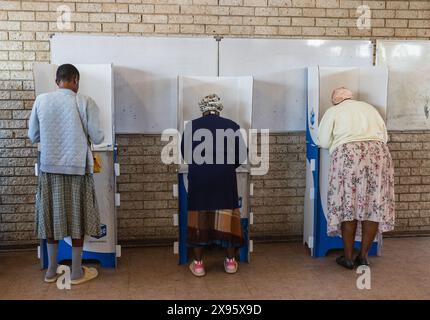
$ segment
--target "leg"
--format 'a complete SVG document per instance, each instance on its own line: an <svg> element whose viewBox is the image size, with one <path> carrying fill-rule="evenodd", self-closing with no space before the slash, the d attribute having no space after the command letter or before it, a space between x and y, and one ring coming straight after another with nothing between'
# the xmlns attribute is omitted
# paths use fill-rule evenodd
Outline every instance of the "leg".
<svg viewBox="0 0 430 320"><path fill-rule="evenodd" d="M346 259L352 261L353 257L353 249L355 238L356 231L357 227L357 221L355 220L353 221L346 221L341 224L342 236L344 247L344 255Z"/></svg>
<svg viewBox="0 0 430 320"><path fill-rule="evenodd" d="M72 239L72 269L71 280L74 280L82 278L84 274L82 268L82 255L84 239Z"/></svg>
<svg viewBox="0 0 430 320"><path fill-rule="evenodd" d="M201 261L203 257L203 247L195 247L193 248L194 254L194 259L197 261Z"/></svg>
<svg viewBox="0 0 430 320"><path fill-rule="evenodd" d="M81 239L72 239L72 270L71 279L73 285L80 284L92 280L98 276L98 272L96 268L89 267L85 267L85 272L82 266L82 256L84 240L82 235Z"/></svg>
<svg viewBox="0 0 430 320"><path fill-rule="evenodd" d="M48 268L45 277L45 281L49 281L50 280L55 281L56 278L58 265L57 261L58 241L57 241L53 239L47 239L47 243L48 263Z"/></svg>
<svg viewBox="0 0 430 320"><path fill-rule="evenodd" d="M84 239L72 239L72 246L75 247L83 247L84 241Z"/></svg>
<svg viewBox="0 0 430 320"><path fill-rule="evenodd" d="M235 258L236 250L236 248L234 247L227 247L226 249L227 257L228 259L232 259Z"/></svg>
<svg viewBox="0 0 430 320"><path fill-rule="evenodd" d="M367 260L369 250L377 234L378 230L379 223L370 221L362 221L362 240L361 244L360 257Z"/></svg>

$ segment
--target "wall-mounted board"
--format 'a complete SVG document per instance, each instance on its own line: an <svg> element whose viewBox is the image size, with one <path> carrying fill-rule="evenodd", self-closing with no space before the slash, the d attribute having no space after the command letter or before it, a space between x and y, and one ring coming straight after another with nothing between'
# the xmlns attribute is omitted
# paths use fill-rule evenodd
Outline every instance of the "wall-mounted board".
<svg viewBox="0 0 430 320"><path fill-rule="evenodd" d="M159 133L168 128L176 128L177 118L177 95L178 91L177 80L178 75L201 76L217 76L217 54L218 48L217 43L213 38L133 37L74 35L55 35L51 41L52 63L56 64L69 63L78 64L113 63L114 67L115 93L115 127L117 133Z"/></svg>
<svg viewBox="0 0 430 320"><path fill-rule="evenodd" d="M430 129L430 41L377 40L377 65L389 67L388 101L387 126L389 130L423 130Z"/></svg>
<svg viewBox="0 0 430 320"><path fill-rule="evenodd" d="M370 41L356 40L335 40L269 39L231 39L225 38L220 43L220 76L254 76L253 120L252 127L258 129L268 128L273 132L305 131L307 87L306 80L307 71L306 67L319 65L330 66L372 66L373 60L373 49Z"/></svg>
<svg viewBox="0 0 430 320"><path fill-rule="evenodd" d="M94 150L112 150L114 141L113 127L114 111L113 103L114 99L113 94L113 73L111 64L75 64L80 73L80 84L78 93L92 98L96 103L100 110L100 120L104 133L104 139L102 143L94 146ZM33 69L35 84L35 89L36 95L43 93L55 91L57 88L55 81L55 75L58 66L54 64L42 63L35 63Z"/></svg>

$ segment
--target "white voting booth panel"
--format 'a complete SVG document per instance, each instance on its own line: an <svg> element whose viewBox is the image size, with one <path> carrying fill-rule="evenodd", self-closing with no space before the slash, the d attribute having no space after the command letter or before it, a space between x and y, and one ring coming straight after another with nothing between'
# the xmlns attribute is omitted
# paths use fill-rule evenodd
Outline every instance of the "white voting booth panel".
<svg viewBox="0 0 430 320"><path fill-rule="evenodd" d="M228 118L239 124L242 128L247 130L251 128L252 113L253 81L253 77L194 77L178 76L178 83L179 90L178 103L178 129L181 133L186 122L201 117L201 112L198 104L201 99L210 94L215 93L220 97L224 107L221 112L221 116ZM241 223L244 231L246 245L240 249L240 255L241 261L249 261L252 247L252 243L249 239L250 210L249 197L250 192L249 179L249 170L247 166L242 166L237 169L237 179L241 216ZM187 175L188 169L186 165L182 165L179 169L178 183L179 199L179 263L186 263L188 259L186 241L187 210L186 199L186 195L188 188Z"/></svg>
<svg viewBox="0 0 430 320"><path fill-rule="evenodd" d="M307 67L319 65L332 66L371 66L373 58L373 49L370 41L357 40L269 39L231 39L225 38L220 43L220 76L245 76L252 75L254 79L253 110L252 127L256 129L269 129L274 132L305 131L307 85Z"/></svg>
<svg viewBox="0 0 430 320"><path fill-rule="evenodd" d="M185 122L201 117L201 112L198 105L199 101L207 95L214 93L218 95L221 99L224 107L221 113L221 116L228 118L238 123L241 128L248 129L251 127L252 110L252 97L253 77L186 77L180 76L178 80L179 84L179 92L178 129L181 131Z"/></svg>
<svg viewBox="0 0 430 320"><path fill-rule="evenodd" d="M52 62L56 64L68 63L77 64L113 63L115 84L114 90L115 96L115 126L116 133L144 133L153 134L160 133L165 129L176 127L177 117L177 102L178 92L177 75L204 76L217 76L217 43L214 38L134 37L99 36L79 35L55 35L51 41Z"/></svg>
<svg viewBox="0 0 430 320"><path fill-rule="evenodd" d="M91 97L96 103L100 109L101 123L105 135L105 139L101 144L93 146L93 151L100 155L102 166L102 172L94 174L94 179L97 199L100 212L100 217L102 236L97 238L85 236L83 259L90 259L99 260L103 266L110 267L115 267L117 255L115 191L116 187L114 169L115 163L113 115L114 110L113 105L113 76L111 64L97 64L93 65L77 64L76 66L80 73L80 85L78 94ZM57 67L56 65L43 63L36 63L33 69L34 74L36 95L49 92L55 91L57 87L55 83L55 74ZM59 261L71 258L71 239L67 238L60 242L58 257ZM43 260L47 258L43 256L42 263L45 264ZM42 253L45 251L42 244Z"/></svg>
<svg viewBox="0 0 430 320"><path fill-rule="evenodd" d="M423 130L430 129L430 41L426 40L419 41L391 40L377 40L377 65L388 67L390 72L389 76L388 97L387 128L390 130Z"/></svg>
<svg viewBox="0 0 430 320"><path fill-rule="evenodd" d="M334 66L371 66L373 59L372 45L370 41L361 40L267 39L222 39L219 43L212 38L132 37L73 35L55 35L51 41L52 62L56 64L67 63L79 64L114 63L116 121L116 133L159 133L168 128L174 128L177 121L177 76L221 76L225 77L254 76L254 90L253 129L269 129L274 132L304 131L306 98L306 67L319 65Z"/></svg>
<svg viewBox="0 0 430 320"><path fill-rule="evenodd" d="M368 102L377 108L381 115L385 119L387 103L388 69L379 67L344 68L338 67L309 67L308 72L308 99L307 122L307 152L305 206L304 227L304 241L311 249L312 256L322 256L326 254L327 250L342 247L341 237L328 237L326 233L327 229L327 204L328 178L330 163L330 156L327 149L319 149L317 145L318 124L327 109L332 106L331 95L334 89L344 86L350 89L354 95L354 99ZM382 237L377 238L379 250Z"/></svg>
<svg viewBox="0 0 430 320"><path fill-rule="evenodd" d="M104 139L102 143L93 147L97 151L107 150L113 150L114 135L113 134L114 130L113 121L114 116L113 91L113 73L111 64L95 64L91 65L79 64L75 64L76 68L80 71L80 85L78 94L90 97L94 100L100 110L100 120L104 134ZM56 71L59 65L44 63L35 63L33 69L35 77L35 89L36 95L43 93L55 91L57 87L55 80Z"/></svg>

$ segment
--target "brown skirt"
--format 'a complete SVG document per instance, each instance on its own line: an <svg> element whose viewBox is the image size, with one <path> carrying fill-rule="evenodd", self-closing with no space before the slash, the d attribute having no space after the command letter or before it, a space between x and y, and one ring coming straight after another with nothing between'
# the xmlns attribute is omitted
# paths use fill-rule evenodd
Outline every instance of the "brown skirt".
<svg viewBox="0 0 430 320"><path fill-rule="evenodd" d="M240 219L240 209L220 209L218 210L188 211L187 242L189 246L202 246L215 244L224 247L239 247L243 246L244 242L243 234Z"/></svg>

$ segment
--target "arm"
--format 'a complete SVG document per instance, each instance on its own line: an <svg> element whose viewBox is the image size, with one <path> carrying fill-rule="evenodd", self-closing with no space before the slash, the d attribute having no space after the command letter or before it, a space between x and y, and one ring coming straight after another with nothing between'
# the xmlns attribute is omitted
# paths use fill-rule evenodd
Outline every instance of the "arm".
<svg viewBox="0 0 430 320"><path fill-rule="evenodd" d="M87 111L88 133L89 136L91 140L94 144L99 144L103 142L104 138L104 133L101 127L100 122L100 112L98 107L94 101L92 100L94 99L89 98L88 100Z"/></svg>
<svg viewBox="0 0 430 320"><path fill-rule="evenodd" d="M28 136L32 144L40 142L40 132L39 121L37 113L37 111L39 103L39 99L37 97L36 99L33 106L29 121L29 125Z"/></svg>
<svg viewBox="0 0 430 320"><path fill-rule="evenodd" d="M317 144L322 148L328 149L331 145L333 141L334 116L332 110L328 109L330 110L327 110L322 119L319 125L318 132Z"/></svg>

